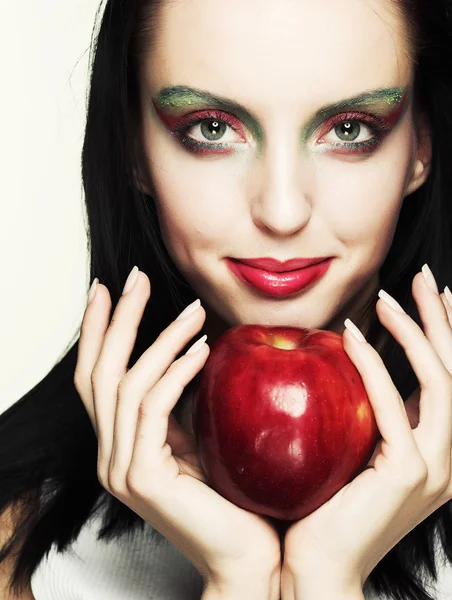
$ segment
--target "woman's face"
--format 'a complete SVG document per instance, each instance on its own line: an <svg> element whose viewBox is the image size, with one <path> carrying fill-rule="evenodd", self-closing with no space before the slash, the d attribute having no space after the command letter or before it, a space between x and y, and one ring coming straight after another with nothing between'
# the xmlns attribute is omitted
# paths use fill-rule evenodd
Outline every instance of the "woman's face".
<svg viewBox="0 0 452 600"><path fill-rule="evenodd" d="M142 72L142 95L146 149L163 238L174 262L202 300L207 312L206 330L217 334L227 327L248 323L330 329L342 333L344 317L352 317L378 285L378 272L391 245L403 198L422 184L426 177L417 173L418 151L412 111L413 68L400 21L388 0L264 0L174 0L162 4L154 45ZM292 295L274 296L258 291L241 281L229 268L227 258L271 257L281 259L334 256L324 277Z"/></svg>

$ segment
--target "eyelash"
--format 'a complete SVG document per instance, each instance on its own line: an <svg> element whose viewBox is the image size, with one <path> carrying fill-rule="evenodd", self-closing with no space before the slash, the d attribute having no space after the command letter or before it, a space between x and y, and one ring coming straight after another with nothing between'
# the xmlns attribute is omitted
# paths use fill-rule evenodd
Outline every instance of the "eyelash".
<svg viewBox="0 0 452 600"><path fill-rule="evenodd" d="M182 144L186 146L190 150L196 153L202 154L215 153L222 153L226 154L231 152L231 148L224 144L216 143L201 143L187 136L187 132L194 126L211 119L224 123L230 127L244 139L243 131L236 119L229 114L221 111L209 110L205 110L188 116L176 123L171 132L179 137Z"/></svg>
<svg viewBox="0 0 452 600"><path fill-rule="evenodd" d="M371 139L360 142L329 143L324 145L332 147L334 151L343 154L363 154L370 153L378 147L392 128L388 123L388 118L383 118L365 113L342 113L333 116L323 123L320 135L320 139L329 133L335 126L347 123L360 123L368 127L373 135ZM231 145L218 143L200 142L186 135L190 129L204 121L213 119L229 126L244 139L244 133L237 120L228 113L215 110L205 110L184 117L172 127L172 133L180 138L181 143L191 151L198 154L228 154L232 152Z"/></svg>
<svg viewBox="0 0 452 600"><path fill-rule="evenodd" d="M347 123L358 123L363 124L370 129L373 137L368 140L356 143L352 142L334 143L330 145L334 148L345 149L342 154L362 154L369 153L379 147L385 137L389 134L393 127L390 124L389 117L384 118L366 113L348 112L350 113L343 113L330 117L326 122L322 124L322 129L320 135L320 139L332 130L335 126Z"/></svg>

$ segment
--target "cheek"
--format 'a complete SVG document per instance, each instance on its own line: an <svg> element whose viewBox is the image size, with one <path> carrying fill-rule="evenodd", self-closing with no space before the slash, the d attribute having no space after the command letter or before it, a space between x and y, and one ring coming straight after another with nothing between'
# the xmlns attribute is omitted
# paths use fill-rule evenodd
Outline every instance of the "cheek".
<svg viewBox="0 0 452 600"><path fill-rule="evenodd" d="M411 169L412 145L410 129L407 127L399 130L393 139L388 138L383 146L373 156L361 161L342 161L326 156L318 158L316 167L317 179L316 187L319 200L318 209L331 232L347 247L362 247L367 249L369 254L376 254L375 258L388 250L393 237L403 199L409 173Z"/></svg>
<svg viewBox="0 0 452 600"><path fill-rule="evenodd" d="M231 237L231 232L237 223L237 213L240 208L241 196L239 192L243 184L238 168L238 160L234 157L219 160L194 157L182 149L177 148L172 140L168 141L154 134L153 143L148 146L151 175L155 190L157 207L160 225L165 242L183 259L189 256L191 249L221 248L221 242L224 241L225 247Z"/></svg>
<svg viewBox="0 0 452 600"><path fill-rule="evenodd" d="M194 250L222 249L227 255L232 233L246 213L247 159L243 156L200 158L192 155L152 125L149 132L148 154L152 180L155 188L158 214L163 237L170 253L176 260L189 263ZM313 198L317 215L332 235L350 249L362 248L362 253L373 265L382 260L392 241L411 165L413 149L413 139L410 119L405 119L374 155L362 160L343 160L328 154L314 156L315 184Z"/></svg>

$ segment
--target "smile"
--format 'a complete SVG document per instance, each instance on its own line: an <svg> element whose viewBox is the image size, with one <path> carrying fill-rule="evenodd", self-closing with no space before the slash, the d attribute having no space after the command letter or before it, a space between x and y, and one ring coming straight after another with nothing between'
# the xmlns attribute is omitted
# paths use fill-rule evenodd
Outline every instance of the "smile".
<svg viewBox="0 0 452 600"><path fill-rule="evenodd" d="M240 281L258 291L270 296L283 297L296 293L317 282L325 275L328 270L333 258L329 258L316 264L300 269L278 273L249 266L239 261L228 258L226 261L229 268Z"/></svg>

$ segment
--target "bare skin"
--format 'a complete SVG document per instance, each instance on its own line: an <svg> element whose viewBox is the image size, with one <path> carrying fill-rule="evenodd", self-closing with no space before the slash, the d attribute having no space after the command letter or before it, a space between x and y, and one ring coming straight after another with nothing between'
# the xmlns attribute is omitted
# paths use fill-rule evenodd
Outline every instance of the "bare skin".
<svg viewBox="0 0 452 600"><path fill-rule="evenodd" d="M141 86L145 145L151 181L140 183L143 190L154 195L164 240L174 262L198 294L206 310L206 329L210 343L227 328L244 323L254 323L328 329L342 334L347 316L366 329L358 314L364 299L378 291L378 272L390 248L402 203L425 182L429 172L430 143L422 120L414 114L411 93L414 71L405 38L404 23L395 16L390 0L331 0L313 5L309 0L260 3L256 12L256 0L232 0L226 12L222 1L181 0L163 5L154 45L143 67ZM314 114L325 106L373 90L399 87L408 93L406 109L379 146L364 154L344 154L345 141L334 127L320 135L321 126L303 138ZM236 279L226 266L225 258L272 256L283 260L296 256L335 256L328 274L313 286L285 299L261 295ZM203 110L219 110L213 103L181 103L171 110L157 103L160 91L171 86L188 86L240 103L254 117L254 121L231 109L227 111L241 126L240 134L226 124L212 143L200 123L192 126L184 135L197 142L221 144L231 151L227 154L193 154L164 123L165 116L181 118ZM372 131L361 120L358 143L372 139ZM370 113L376 108L369 105L363 109Z"/></svg>
<svg viewBox="0 0 452 600"><path fill-rule="evenodd" d="M425 181L429 171L430 145L410 105L401 120L377 151L362 156L346 156L335 151L319 152L315 136L300 146L300 132L313 113L327 103L356 95L367 90L397 86L410 86L413 76L412 64L403 39L392 34L402 26L395 18L387 1L331 0L313 5L310 1L268 3L256 14L256 0L232 0L226 12L221 1L186 0L173 2L163 8L158 36L141 75L146 147L152 184L141 183L143 190L154 195L167 248L178 267L197 292L207 313L205 326L209 345L230 326L257 322L266 324L328 329L342 334L346 317L355 321L366 336L368 325L360 317L361 307L379 288L379 269L390 247L402 201ZM236 149L235 154L213 157L195 155L179 144L164 125L151 100L160 89L173 85L193 86L238 101L259 118L263 136L262 142L245 126L244 140L229 127L222 138ZM223 263L226 256L274 256L279 258L335 254L335 263L323 281L288 299L265 298L236 280ZM181 425L192 434L193 390L186 390L180 400L182 406ZM197 124L187 134L198 141L208 141ZM190 105L176 111L179 116L193 112L199 107ZM370 138L363 124L359 140ZM319 45L318 30L327 32ZM312 59L311 47L316 49L315 69ZM349 15L354 14L351 36ZM333 131L334 142L342 142Z"/></svg>

